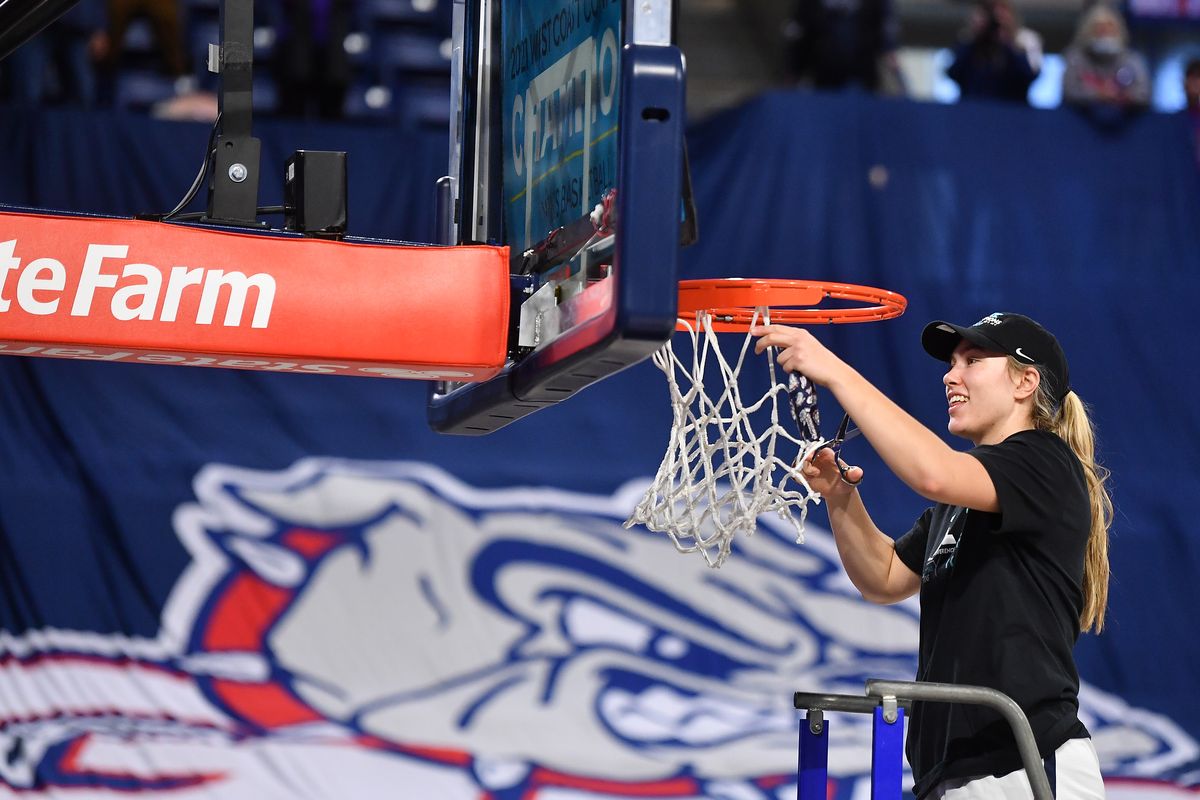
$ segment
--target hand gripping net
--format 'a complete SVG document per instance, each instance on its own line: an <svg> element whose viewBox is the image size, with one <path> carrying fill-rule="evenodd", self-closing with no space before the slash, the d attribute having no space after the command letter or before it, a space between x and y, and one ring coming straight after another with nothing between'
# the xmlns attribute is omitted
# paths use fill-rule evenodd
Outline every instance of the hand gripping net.
<svg viewBox="0 0 1200 800"><path fill-rule="evenodd" d="M797 543L803 543L807 503L821 499L805 482L798 466L799 458L820 442L815 390L807 378L792 373L786 384L779 381L773 350L765 354L771 387L751 404L744 403L738 381L748 353L754 337L747 333L733 366L722 354L709 312L698 310L694 324L681 320L693 344L690 365L679 358L669 340L651 359L666 376L673 412L670 442L656 476L624 526L643 525L650 530L667 534L680 552L701 552L711 567L719 567L729 555L734 536L754 534L760 514L774 513L794 527ZM705 375L714 367L724 385L714 400L706 390ZM781 394L799 431L799 436L779 424ZM750 325L769 324L769 309L757 308ZM753 422L761 427L765 419L770 423L762 433L755 433Z"/></svg>

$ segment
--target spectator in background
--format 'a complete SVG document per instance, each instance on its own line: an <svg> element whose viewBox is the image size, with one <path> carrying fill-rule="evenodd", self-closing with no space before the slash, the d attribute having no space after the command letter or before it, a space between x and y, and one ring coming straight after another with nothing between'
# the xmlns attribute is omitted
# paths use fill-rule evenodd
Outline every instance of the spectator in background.
<svg viewBox="0 0 1200 800"><path fill-rule="evenodd" d="M1005 100L1026 103L1028 90L1040 71L1042 54L1040 37L1034 31L1022 27L1010 0L981 0L972 11L963 43L955 50L954 60L947 73L959 86L962 97Z"/></svg>
<svg viewBox="0 0 1200 800"><path fill-rule="evenodd" d="M97 84L95 66L108 52L108 39L105 29L105 0L81 0L61 17L12 53L4 62L10 70L12 84L11 89L14 102L27 105L54 103L91 107L97 104Z"/></svg>
<svg viewBox="0 0 1200 800"><path fill-rule="evenodd" d="M1101 4L1094 7L1083 16L1072 44L1064 53L1066 65L1063 80L1063 100L1065 104L1095 111L1097 118L1114 119L1149 106L1151 93L1150 73L1144 58L1129 48L1129 36L1125 25L1119 14L1109 6Z"/></svg>
<svg viewBox="0 0 1200 800"><path fill-rule="evenodd" d="M351 67L344 44L353 22L353 0L273 0L272 10L278 36L274 51L273 68L279 95L279 113L286 116L309 118L336 119L341 117L345 98L351 79Z"/></svg>
<svg viewBox="0 0 1200 800"><path fill-rule="evenodd" d="M169 76L178 80L189 74L188 63L184 48L182 26L180 20L179 0L108 0L109 23L108 28L109 47L106 57L102 63L107 76L111 78L120 63L125 37L129 24L135 17L144 16L149 19L154 31L156 45L162 60L162 67Z"/></svg>
<svg viewBox="0 0 1200 800"><path fill-rule="evenodd" d="M895 56L897 27L891 0L801 0L784 31L789 42L788 53L789 68L796 80L807 82L819 89L840 89L849 86L858 86L869 91L903 92L903 88Z"/></svg>
<svg viewBox="0 0 1200 800"><path fill-rule="evenodd" d="M1187 62L1184 72L1184 88L1186 100L1186 108L1192 115L1200 115L1200 59L1193 58Z"/></svg>
<svg viewBox="0 0 1200 800"><path fill-rule="evenodd" d="M1184 74L1184 88L1186 99L1186 110L1192 126L1193 140L1196 148L1198 164L1200 161L1200 59L1191 59L1186 64Z"/></svg>

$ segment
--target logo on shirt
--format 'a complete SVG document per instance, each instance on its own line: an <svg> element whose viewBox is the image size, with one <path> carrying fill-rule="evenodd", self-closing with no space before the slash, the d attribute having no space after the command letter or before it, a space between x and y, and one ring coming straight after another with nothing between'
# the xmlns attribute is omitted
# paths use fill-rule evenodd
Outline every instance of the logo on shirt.
<svg viewBox="0 0 1200 800"><path fill-rule="evenodd" d="M922 582L928 582L939 576L947 574L953 567L955 557L961 538L961 526L957 526L960 520L965 520L964 509L957 509L951 514L946 526L946 532L935 551L927 558L922 573Z"/></svg>
<svg viewBox="0 0 1200 800"><path fill-rule="evenodd" d="M950 553L954 550L957 545L957 540L953 533L948 531L932 557L933 558Z"/></svg>

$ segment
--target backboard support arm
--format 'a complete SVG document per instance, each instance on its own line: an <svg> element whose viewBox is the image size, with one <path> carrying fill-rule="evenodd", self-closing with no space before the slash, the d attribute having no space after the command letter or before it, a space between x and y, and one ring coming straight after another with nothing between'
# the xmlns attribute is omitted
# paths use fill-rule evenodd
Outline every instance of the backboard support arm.
<svg viewBox="0 0 1200 800"><path fill-rule="evenodd" d="M218 107L220 112L219 131L215 143L214 170L210 180L206 222L239 227L262 227L257 214L260 180L261 142L252 136L253 50L254 0L221 0L219 14L220 42L215 53L210 51L209 68L219 73Z"/></svg>

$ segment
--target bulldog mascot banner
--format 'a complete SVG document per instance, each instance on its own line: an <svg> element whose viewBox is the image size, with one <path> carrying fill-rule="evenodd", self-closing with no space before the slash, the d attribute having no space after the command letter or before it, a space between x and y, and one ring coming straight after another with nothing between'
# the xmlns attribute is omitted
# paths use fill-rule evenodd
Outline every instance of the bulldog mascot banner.
<svg viewBox="0 0 1200 800"><path fill-rule="evenodd" d="M811 521L803 547L767 520L720 571L677 553L662 536L620 527L645 484L637 479L612 493L589 493L528 484L480 488L425 462L306 457L277 470L214 462L195 470L189 495L153 521L154 532L133 543L116 529L138 509L108 507L90 536L14 526L13 495L4 499L4 547L10 556L32 539L126 549L130 563L177 565L166 574L142 576L148 599L157 584L166 592L152 630L133 635L137 619L101 593L84 598L98 622L92 630L49 623L36 598L93 590L131 576L84 547L41 552L52 562L25 572L6 556L0 666L0 797L84 798L138 795L159 798L460 798L464 800L592 800L635 797L785 800L796 797L797 690L859 694L867 677L910 679L915 672L916 605L875 606L861 600L840 569L831 536ZM1196 764L1197 742L1177 722L1084 683L1082 716L1095 737L1115 797L1194 797L1177 779ZM833 715L829 798L867 798L870 742L869 716ZM72 586L29 587L59 571ZM26 459L55 459L55 454L30 452ZM18 394L8 390L6 419Z"/></svg>

